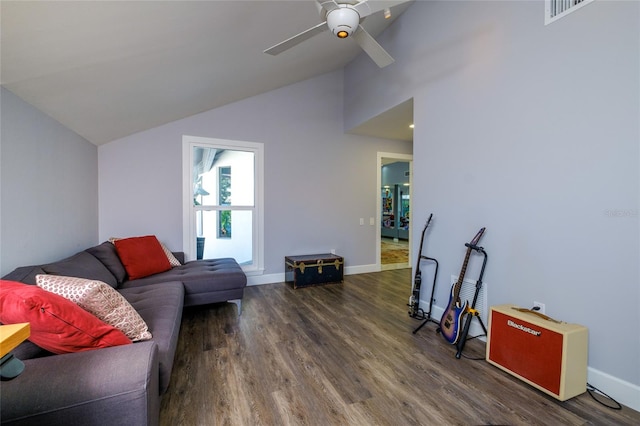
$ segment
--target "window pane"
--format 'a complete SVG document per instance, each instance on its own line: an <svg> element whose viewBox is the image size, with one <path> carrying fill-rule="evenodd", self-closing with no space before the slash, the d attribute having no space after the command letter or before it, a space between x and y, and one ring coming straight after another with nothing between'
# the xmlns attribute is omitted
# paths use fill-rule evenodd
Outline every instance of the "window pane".
<svg viewBox="0 0 640 426"><path fill-rule="evenodd" d="M217 238L231 238L232 234L231 223L232 218L232 214L230 210L224 210L216 212L218 216L217 233Z"/></svg>
<svg viewBox="0 0 640 426"><path fill-rule="evenodd" d="M251 264L253 260L253 212L246 210L239 211L225 210L218 211L196 211L196 222L198 227L198 231L202 231L198 236L204 239L204 244L203 259L230 257L235 258L239 264ZM228 214L229 223L224 221L225 231L221 237L221 226L222 222L219 217Z"/></svg>
<svg viewBox="0 0 640 426"><path fill-rule="evenodd" d="M255 154L251 152L200 147L193 147L193 167L192 184L194 205L213 206L227 205L232 206L254 206L254 186Z"/></svg>
<svg viewBox="0 0 640 426"><path fill-rule="evenodd" d="M220 190L219 191L219 205L231 205L231 167L220 167L219 170L218 182Z"/></svg>

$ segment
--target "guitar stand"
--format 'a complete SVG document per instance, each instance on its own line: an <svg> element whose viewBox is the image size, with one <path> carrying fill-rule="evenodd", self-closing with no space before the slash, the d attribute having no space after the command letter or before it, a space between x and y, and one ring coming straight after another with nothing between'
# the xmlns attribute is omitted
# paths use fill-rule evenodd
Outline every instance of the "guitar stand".
<svg viewBox="0 0 640 426"><path fill-rule="evenodd" d="M465 321L464 327L456 345L457 351L456 358L460 359L466 343L471 323L473 318L477 318L484 332L485 337L487 334L487 329L475 307L482 284L482 280L487 262L488 256L483 247L479 247L468 243L464 245L482 254L484 258L479 278L476 283L476 288L470 310Z"/></svg>
<svg viewBox="0 0 640 426"><path fill-rule="evenodd" d="M432 287L431 294L429 302L429 308L428 312L423 312L422 318L418 318L424 320L421 325L420 325L412 332L415 334L424 326L429 322L433 322L439 325L439 322L432 318L431 313L432 315L432 307L434 298L434 294L438 269L438 262L436 259L421 255L419 259L429 260L435 262L435 270Z"/></svg>

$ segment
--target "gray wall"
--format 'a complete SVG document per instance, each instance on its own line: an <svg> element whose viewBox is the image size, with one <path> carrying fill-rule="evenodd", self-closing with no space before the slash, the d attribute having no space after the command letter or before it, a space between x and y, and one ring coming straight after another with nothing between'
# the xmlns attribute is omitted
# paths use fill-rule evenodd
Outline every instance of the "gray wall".
<svg viewBox="0 0 640 426"><path fill-rule="evenodd" d="M547 315L589 327L589 366L621 382L637 404L640 381L640 318L639 221L640 177L639 126L639 2L595 2L548 26L543 25L544 2L424 2L416 2L379 40L396 59L396 63L376 73L367 57L360 57L345 69L345 118L347 130L408 98L414 97L414 157L413 220L421 224L431 212L435 213L428 244L431 255L440 260L436 297L439 307L447 306L451 275L459 272L467 243L483 225L488 229L481 243L490 255L485 277L489 305L508 303L531 307L534 301L546 303ZM473 258L466 277L477 279L480 263L480 256ZM420 231L414 226L412 243L416 254Z"/></svg>
<svg viewBox="0 0 640 426"><path fill-rule="evenodd" d="M409 171L409 162L396 162L394 163L382 166L381 177L382 185L391 185L409 183L410 179L404 174Z"/></svg>
<svg viewBox="0 0 640 426"><path fill-rule="evenodd" d="M154 233L172 249L182 249L182 209L181 202L182 162L181 158L182 136L187 135L265 143L264 207L265 213L265 274L284 273L284 255L325 252L335 248L350 267L376 264L375 225L359 226L359 218L376 217L376 204L379 191L377 180L377 151L411 154L411 143L344 134L342 94L343 90L342 71L331 73L121 139L99 147L100 199L100 239Z"/></svg>
<svg viewBox="0 0 640 426"><path fill-rule="evenodd" d="M4 275L18 266L48 262L60 259L96 243L98 234L98 206L97 147L23 101L2 87L1 96L0 197L2 201L0 205L0 275Z"/></svg>

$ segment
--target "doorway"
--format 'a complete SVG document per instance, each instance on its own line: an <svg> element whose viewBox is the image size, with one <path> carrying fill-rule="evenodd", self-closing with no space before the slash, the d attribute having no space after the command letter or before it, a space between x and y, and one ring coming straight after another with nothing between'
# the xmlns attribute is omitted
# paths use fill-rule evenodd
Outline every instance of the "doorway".
<svg viewBox="0 0 640 426"><path fill-rule="evenodd" d="M381 270L410 268L411 250L410 242L412 225L411 216L411 202L412 154L378 153L378 185L379 191L377 215L378 216L377 241L378 262Z"/></svg>
<svg viewBox="0 0 640 426"><path fill-rule="evenodd" d="M376 266L378 270L388 269L409 268L412 257L412 249L411 238L412 232L411 209L413 169L413 155L388 152L378 152L377 162L376 217L377 221L376 232ZM382 192L383 188L382 181L382 166L394 162L409 162L409 184L408 188L409 206L408 214L409 218L406 244L408 252L408 259L399 263L384 264L384 269L381 262L382 246ZM413 144L413 98L410 98L370 119L349 131L349 133L388 139L404 143ZM405 243L399 237L398 242ZM403 190L402 198L407 193Z"/></svg>

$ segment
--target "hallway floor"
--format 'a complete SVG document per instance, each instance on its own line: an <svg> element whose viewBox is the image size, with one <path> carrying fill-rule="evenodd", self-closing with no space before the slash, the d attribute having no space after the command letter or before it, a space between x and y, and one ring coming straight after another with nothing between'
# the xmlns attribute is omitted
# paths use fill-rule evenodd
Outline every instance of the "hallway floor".
<svg viewBox="0 0 640 426"><path fill-rule="evenodd" d="M381 265L383 270L390 269L398 269L410 267L409 262L409 257L408 240L399 240L395 241L391 238L381 238Z"/></svg>

